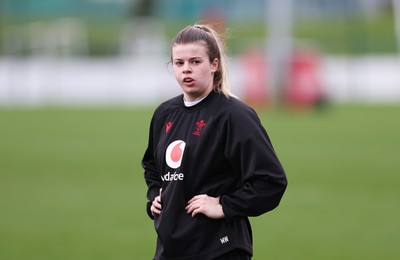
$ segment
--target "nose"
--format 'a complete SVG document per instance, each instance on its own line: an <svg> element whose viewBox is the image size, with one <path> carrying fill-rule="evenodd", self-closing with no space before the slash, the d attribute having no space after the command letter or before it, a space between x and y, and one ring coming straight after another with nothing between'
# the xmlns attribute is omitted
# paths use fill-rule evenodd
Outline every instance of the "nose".
<svg viewBox="0 0 400 260"><path fill-rule="evenodd" d="M186 74L191 73L192 70L191 69L190 65L187 63L185 63L183 69L183 73Z"/></svg>

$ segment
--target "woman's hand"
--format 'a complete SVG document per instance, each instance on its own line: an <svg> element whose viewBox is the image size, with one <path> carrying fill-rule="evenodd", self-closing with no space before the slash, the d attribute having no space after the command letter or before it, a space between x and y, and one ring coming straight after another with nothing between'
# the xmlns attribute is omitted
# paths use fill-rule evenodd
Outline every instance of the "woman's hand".
<svg viewBox="0 0 400 260"><path fill-rule="evenodd" d="M158 215L161 213L162 206L161 205L161 195L162 189L160 189L160 191L159 196L158 196L154 199L150 208L150 210L153 216Z"/></svg>
<svg viewBox="0 0 400 260"><path fill-rule="evenodd" d="M221 197L211 197L207 195L203 194L202 195L198 195L189 200L188 204L185 208L188 214L189 214L193 217L200 213L212 219L219 219L224 218L224 213L222 209L222 206L219 201Z"/></svg>

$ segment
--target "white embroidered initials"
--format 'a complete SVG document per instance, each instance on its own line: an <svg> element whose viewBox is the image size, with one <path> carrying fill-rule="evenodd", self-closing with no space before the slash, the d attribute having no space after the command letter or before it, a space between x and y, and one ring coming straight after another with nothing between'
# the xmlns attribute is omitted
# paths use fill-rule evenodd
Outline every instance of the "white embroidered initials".
<svg viewBox="0 0 400 260"><path fill-rule="evenodd" d="M220 240L221 244L225 244L225 243L229 242L228 236L227 236L220 238Z"/></svg>

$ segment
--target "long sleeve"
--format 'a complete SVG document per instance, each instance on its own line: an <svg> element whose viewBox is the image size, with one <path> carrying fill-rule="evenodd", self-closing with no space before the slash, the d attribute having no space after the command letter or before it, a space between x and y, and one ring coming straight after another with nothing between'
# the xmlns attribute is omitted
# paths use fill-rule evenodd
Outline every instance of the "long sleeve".
<svg viewBox="0 0 400 260"><path fill-rule="evenodd" d="M151 213L150 208L151 204L155 197L159 195L159 189L161 188L162 184L154 156L153 143L153 134L154 118L153 118L150 125L149 137L148 146L145 152L144 156L142 160L142 166L144 169L144 175L146 183L148 188L147 193L147 197L148 201L146 206L149 217L153 219L153 215Z"/></svg>
<svg viewBox="0 0 400 260"><path fill-rule="evenodd" d="M249 109L232 114L226 128L227 137L225 153L234 170L242 176L242 184L240 188L232 193L221 196L221 202L226 219L230 221L249 216L257 216L273 209L278 206L285 190L287 185L287 181L285 173L281 165L273 148L270 140L256 113L253 110Z"/></svg>

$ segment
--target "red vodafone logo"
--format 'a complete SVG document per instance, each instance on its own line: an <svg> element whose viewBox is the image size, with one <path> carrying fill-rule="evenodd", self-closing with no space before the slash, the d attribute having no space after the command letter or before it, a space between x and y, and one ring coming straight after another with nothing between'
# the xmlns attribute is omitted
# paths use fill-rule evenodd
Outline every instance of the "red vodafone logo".
<svg viewBox="0 0 400 260"><path fill-rule="evenodd" d="M184 151L186 143L184 141L180 140L177 140L173 142L167 147L166 154L166 162L168 166L174 169L176 169L179 167L180 167Z"/></svg>

